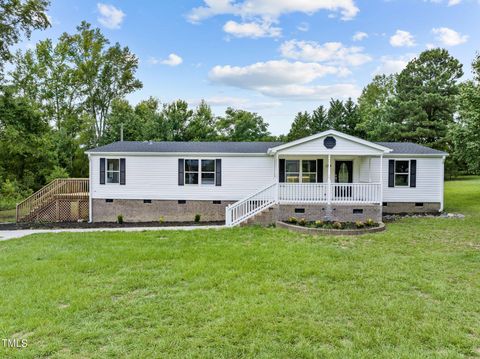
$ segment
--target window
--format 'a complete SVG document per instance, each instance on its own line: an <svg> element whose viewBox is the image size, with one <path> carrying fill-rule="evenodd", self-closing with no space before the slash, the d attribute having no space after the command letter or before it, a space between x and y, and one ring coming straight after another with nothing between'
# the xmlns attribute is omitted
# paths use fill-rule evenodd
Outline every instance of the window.
<svg viewBox="0 0 480 359"><path fill-rule="evenodd" d="M300 183L298 182L307 183L315 183L317 180L317 160L285 160L285 177L287 183Z"/></svg>
<svg viewBox="0 0 480 359"><path fill-rule="evenodd" d="M305 183L314 183L317 181L316 176L316 169L317 161L315 160L302 160L302 182Z"/></svg>
<svg viewBox="0 0 480 359"><path fill-rule="evenodd" d="M286 182L289 183L299 183L300 179L300 161L298 160L286 160L285 162Z"/></svg>
<svg viewBox="0 0 480 359"><path fill-rule="evenodd" d="M199 182L199 160L193 159L186 159L185 162L185 184L198 184Z"/></svg>
<svg viewBox="0 0 480 359"><path fill-rule="evenodd" d="M207 159L209 160L201 160L201 182L202 184L213 185L215 184L215 160L211 159Z"/></svg>
<svg viewBox="0 0 480 359"><path fill-rule="evenodd" d="M398 187L408 187L409 185L409 161L401 160L396 160L395 163L395 186Z"/></svg>
<svg viewBox="0 0 480 359"><path fill-rule="evenodd" d="M107 168L106 173L107 183L119 183L120 173L120 160L118 159L107 159Z"/></svg>

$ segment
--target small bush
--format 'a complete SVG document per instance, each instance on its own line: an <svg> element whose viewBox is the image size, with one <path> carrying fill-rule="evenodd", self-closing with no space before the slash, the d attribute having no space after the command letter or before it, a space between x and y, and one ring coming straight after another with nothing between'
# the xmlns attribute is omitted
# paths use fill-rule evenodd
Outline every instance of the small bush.
<svg viewBox="0 0 480 359"><path fill-rule="evenodd" d="M369 218L370 219L367 219L365 223L367 225L365 226L371 227L375 225L375 221L374 223L373 219Z"/></svg>
<svg viewBox="0 0 480 359"><path fill-rule="evenodd" d="M122 224L124 223L124 219L122 214L119 214L117 217L117 222L118 224Z"/></svg>
<svg viewBox="0 0 480 359"><path fill-rule="evenodd" d="M194 218L194 222L197 223L199 223L201 219L201 215L200 214L196 214Z"/></svg>
<svg viewBox="0 0 480 359"><path fill-rule="evenodd" d="M165 221L163 216L160 216L159 221L160 224L163 224Z"/></svg>
<svg viewBox="0 0 480 359"><path fill-rule="evenodd" d="M340 222L334 222L333 225L332 225L334 229L341 229L343 228L343 224Z"/></svg>
<svg viewBox="0 0 480 359"><path fill-rule="evenodd" d="M306 226L307 222L305 218L301 218L303 219L298 220L298 224L301 226Z"/></svg>
<svg viewBox="0 0 480 359"><path fill-rule="evenodd" d="M320 228L324 226L325 222L321 220L317 220L316 222L315 220L315 227Z"/></svg>
<svg viewBox="0 0 480 359"><path fill-rule="evenodd" d="M355 224L356 228L363 228L365 227L365 223L361 221L356 221Z"/></svg>
<svg viewBox="0 0 480 359"><path fill-rule="evenodd" d="M288 223L295 224L299 223L298 222L298 219L295 217L291 217L288 219Z"/></svg>
<svg viewBox="0 0 480 359"><path fill-rule="evenodd" d="M56 179L67 178L69 178L69 174L67 170L64 168L58 166L54 166L54 167L50 173L50 174L46 176L46 182L48 183Z"/></svg>

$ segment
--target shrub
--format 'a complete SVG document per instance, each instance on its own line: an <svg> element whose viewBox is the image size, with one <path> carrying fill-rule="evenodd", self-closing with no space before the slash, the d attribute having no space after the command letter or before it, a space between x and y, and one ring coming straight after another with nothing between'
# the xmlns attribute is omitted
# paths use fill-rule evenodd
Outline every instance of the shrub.
<svg viewBox="0 0 480 359"><path fill-rule="evenodd" d="M341 229L343 228L343 224L340 222L334 222L333 224L333 228L336 229Z"/></svg>
<svg viewBox="0 0 480 359"><path fill-rule="evenodd" d="M196 214L194 218L194 221L195 223L199 223L201 218L201 215L200 214Z"/></svg>
<svg viewBox="0 0 480 359"><path fill-rule="evenodd" d="M317 220L316 222L315 220L315 225L318 229L319 228L323 227L325 223L323 223L325 222L321 220Z"/></svg>
<svg viewBox="0 0 480 359"><path fill-rule="evenodd" d="M288 219L288 223L295 224L299 223L298 222L297 218L295 217L291 217Z"/></svg>
<svg viewBox="0 0 480 359"><path fill-rule="evenodd" d="M365 227L365 223L361 221L356 221L355 224L356 228L363 228Z"/></svg>
<svg viewBox="0 0 480 359"><path fill-rule="evenodd" d="M298 224L301 226L306 226L307 222L305 218L301 218L303 219L298 220Z"/></svg>
<svg viewBox="0 0 480 359"><path fill-rule="evenodd" d="M165 221L163 216L160 216L159 221L160 224L163 224Z"/></svg>
<svg viewBox="0 0 480 359"><path fill-rule="evenodd" d="M124 219L122 214L118 214L120 215L117 215L117 222L118 224L122 224L124 223Z"/></svg>
<svg viewBox="0 0 480 359"><path fill-rule="evenodd" d="M365 226L371 227L375 225L375 221L374 223L373 219L369 218L370 219L367 219L365 223L367 225Z"/></svg>

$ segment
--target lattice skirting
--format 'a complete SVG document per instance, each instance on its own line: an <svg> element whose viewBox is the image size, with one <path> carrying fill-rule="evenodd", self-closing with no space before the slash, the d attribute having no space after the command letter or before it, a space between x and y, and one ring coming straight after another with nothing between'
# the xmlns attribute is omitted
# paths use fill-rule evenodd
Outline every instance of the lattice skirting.
<svg viewBox="0 0 480 359"><path fill-rule="evenodd" d="M88 199L57 199L41 208L34 211L22 221L25 222L75 222L81 220L88 220L89 210L89 203Z"/></svg>

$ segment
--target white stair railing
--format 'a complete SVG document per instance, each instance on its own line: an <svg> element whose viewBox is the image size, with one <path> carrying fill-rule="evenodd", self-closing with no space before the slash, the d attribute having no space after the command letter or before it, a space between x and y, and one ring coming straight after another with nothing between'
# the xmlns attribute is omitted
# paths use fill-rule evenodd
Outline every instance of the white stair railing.
<svg viewBox="0 0 480 359"><path fill-rule="evenodd" d="M278 203L278 183L274 183L243 199L233 204L226 207L226 226L230 227L238 225L243 222L254 216L260 212Z"/></svg>

